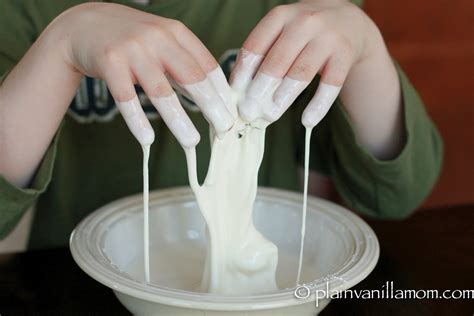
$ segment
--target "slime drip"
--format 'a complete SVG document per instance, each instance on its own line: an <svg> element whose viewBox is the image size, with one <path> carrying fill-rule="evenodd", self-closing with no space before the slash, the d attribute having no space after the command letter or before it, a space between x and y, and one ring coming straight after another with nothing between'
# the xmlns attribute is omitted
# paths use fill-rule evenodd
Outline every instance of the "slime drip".
<svg viewBox="0 0 474 316"><path fill-rule="evenodd" d="M148 165L150 150L150 145L142 145L143 153L143 197L144 227L144 232L143 236L144 242L144 264L145 278L146 282L150 283L150 271L149 248L149 178Z"/></svg>
<svg viewBox="0 0 474 316"><path fill-rule="evenodd" d="M305 131L305 145L304 168L304 187L303 200L302 219L301 230L300 251L299 256L297 278L296 282L297 286L300 283L302 267L304 247L304 242L306 226L307 201L308 191L309 166L310 146L310 142L311 138L312 128L306 126Z"/></svg>
<svg viewBox="0 0 474 316"><path fill-rule="evenodd" d="M230 131L224 134L221 139L214 137L209 168L205 181L202 185L198 184L196 165L196 152L194 147L185 149L190 185L195 194L198 204L207 224L207 230L209 246L200 290L205 292L235 295L248 295L275 291L278 289L275 277L278 260L278 250L276 246L262 235L255 227L252 220L253 205L257 194L258 171L263 157L266 123L257 121L248 125L238 118Z"/></svg>

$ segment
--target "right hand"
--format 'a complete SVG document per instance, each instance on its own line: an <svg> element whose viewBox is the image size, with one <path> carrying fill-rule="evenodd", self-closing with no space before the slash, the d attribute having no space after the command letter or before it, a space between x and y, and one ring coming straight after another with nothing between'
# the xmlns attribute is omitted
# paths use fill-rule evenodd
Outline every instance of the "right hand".
<svg viewBox="0 0 474 316"><path fill-rule="evenodd" d="M79 5L70 9L58 17L55 22L63 40L65 61L77 71L88 76L105 80L113 97L133 134L143 144L151 144L154 139L154 133L141 107L134 88L134 84L140 84L174 135L183 147L193 147L200 141L200 135L180 104L169 81L174 81L192 97L218 135L224 133L232 127L236 113L234 96L221 69L212 55L196 36L181 22L157 16L120 5L100 3Z"/></svg>

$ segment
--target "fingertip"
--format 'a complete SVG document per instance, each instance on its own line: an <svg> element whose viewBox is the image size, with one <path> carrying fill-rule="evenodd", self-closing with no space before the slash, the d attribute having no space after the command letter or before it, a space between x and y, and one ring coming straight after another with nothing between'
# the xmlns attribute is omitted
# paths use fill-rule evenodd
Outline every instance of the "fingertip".
<svg viewBox="0 0 474 316"><path fill-rule="evenodd" d="M183 147L191 147L196 145L200 142L200 137L199 133L179 102L176 93L173 93L172 95L164 97L149 97L152 103L156 108L171 132Z"/></svg>
<svg viewBox="0 0 474 316"><path fill-rule="evenodd" d="M189 135L180 139L178 139L178 140L182 146L182 147L187 148L191 148L197 146L200 141L200 135L196 129L193 129Z"/></svg>
<svg viewBox="0 0 474 316"><path fill-rule="evenodd" d="M238 115L237 110L237 101L238 97L236 92L232 90L227 81L227 79L221 67L217 66L216 68L207 74L207 76L211 81L218 94L222 99L228 111L230 112L234 119L236 119Z"/></svg>
<svg viewBox="0 0 474 316"><path fill-rule="evenodd" d="M153 143L155 135L150 123L143 110L137 96L134 97L134 98L128 101L122 102L115 102L124 119L129 129L134 136L141 145L150 145Z"/></svg>
<svg viewBox="0 0 474 316"><path fill-rule="evenodd" d="M143 145L150 145L154 142L155 136L155 134L150 124L149 128L145 128L143 131L141 139L143 140L140 143Z"/></svg>
<svg viewBox="0 0 474 316"><path fill-rule="evenodd" d="M188 92L201 110L206 119L213 125L217 133L225 132L233 126L234 118L228 109L222 97L217 92L211 80L207 76L205 80L193 84L183 85L183 86Z"/></svg>
<svg viewBox="0 0 474 316"><path fill-rule="evenodd" d="M321 82L318 87L314 96L304 111L302 117L302 124L306 127L313 127L317 125L325 116L329 111L330 108L335 101L342 87L328 84Z"/></svg>
<svg viewBox="0 0 474 316"><path fill-rule="evenodd" d="M312 113L306 109L305 110L304 112L303 112L301 121L303 126L304 126L307 128L312 128L318 124L319 123Z"/></svg>

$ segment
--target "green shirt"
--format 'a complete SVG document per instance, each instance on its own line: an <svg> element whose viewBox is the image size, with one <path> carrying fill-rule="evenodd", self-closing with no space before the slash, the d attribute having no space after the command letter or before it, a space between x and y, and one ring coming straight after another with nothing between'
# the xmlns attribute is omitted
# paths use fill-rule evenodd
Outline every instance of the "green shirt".
<svg viewBox="0 0 474 316"><path fill-rule="evenodd" d="M120 116L104 86L100 81L89 78L82 81L79 91L29 187L25 189L17 188L0 175L0 238L4 238L16 225L26 210L36 202L36 210L29 243L30 248L61 246L67 244L69 234L80 220L100 206L113 200L142 190L142 150ZM403 218L410 214L428 194L439 174L442 157L442 142L417 93L404 74L398 67L402 90L407 140L399 156L391 161L379 161L357 143L351 124L339 100L335 102L325 119L313 131L311 167L331 177L338 191L348 206L365 215L388 218ZM224 71L228 73L237 50L242 44L248 34L269 9L284 1L226 0L163 0L144 5L134 4L130 1L116 1L159 15L183 21L203 42L214 56L221 61ZM282 118L268 128L265 147L265 155L259 173L259 185L276 187L291 190L300 190L297 173L303 154L304 130L300 122L302 110L314 93L317 84L316 80L298 99ZM2 0L0 4L0 74L6 74L21 58L28 48L52 19L67 8L81 2L72 0L54 1L26 1ZM156 136L150 155L150 189L188 185L184 151L151 106L143 99L144 107L150 117ZM191 118L202 136L198 149L198 164L200 180L204 179L210 154L208 124L187 100L181 99Z"/></svg>

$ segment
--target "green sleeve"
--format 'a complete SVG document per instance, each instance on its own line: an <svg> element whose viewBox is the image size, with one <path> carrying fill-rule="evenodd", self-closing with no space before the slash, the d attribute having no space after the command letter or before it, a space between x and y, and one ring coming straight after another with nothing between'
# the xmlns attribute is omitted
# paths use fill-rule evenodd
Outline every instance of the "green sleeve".
<svg viewBox="0 0 474 316"><path fill-rule="evenodd" d="M59 135L58 131L46 153L29 187L24 189L18 187L9 182L0 174L0 240L6 237L16 225L23 215L34 203L40 194L44 192L48 185L51 179L56 154Z"/></svg>
<svg viewBox="0 0 474 316"><path fill-rule="evenodd" d="M441 169L443 153L443 145L441 137L427 114L420 98L404 73L397 64L403 97L405 127L407 137L405 145L398 157L389 161L382 161L377 159L361 146L357 142L354 131L339 99L334 105L328 118L330 139L333 149L325 152L331 156L326 158L329 173L338 191L348 206L366 215L384 218L404 218L411 214L421 203L428 194L436 181Z"/></svg>
<svg viewBox="0 0 474 316"><path fill-rule="evenodd" d="M39 30L48 21L42 21L38 10L31 10L27 7L35 4L31 1L21 1L5 0L0 2L0 85L6 77L8 73L22 57L37 37ZM26 210L33 205L38 196L45 190L51 178L52 171L55 158L58 136L59 132L53 140L28 188L22 189L15 186L9 182L0 174L0 239L5 238L22 217ZM31 14L35 11L37 15Z"/></svg>

